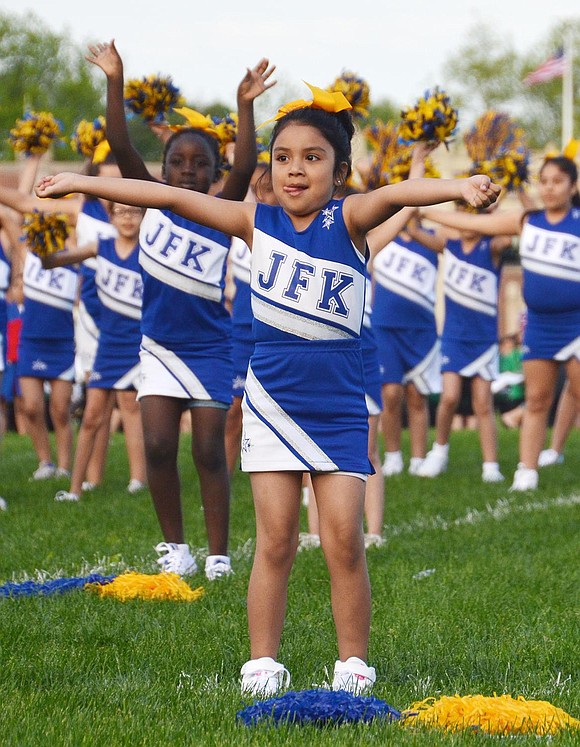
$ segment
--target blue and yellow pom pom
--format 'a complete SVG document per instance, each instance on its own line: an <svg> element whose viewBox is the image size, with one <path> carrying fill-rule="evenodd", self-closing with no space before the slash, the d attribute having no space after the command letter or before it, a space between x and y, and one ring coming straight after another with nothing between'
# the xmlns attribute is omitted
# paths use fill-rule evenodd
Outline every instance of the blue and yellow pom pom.
<svg viewBox="0 0 580 747"><path fill-rule="evenodd" d="M126 82L124 92L124 100L126 108L132 113L141 116L146 122L164 122L165 114L175 108L183 105L184 99L179 90L173 83L171 77L163 77L151 75L138 79L131 79Z"/></svg>
<svg viewBox="0 0 580 747"><path fill-rule="evenodd" d="M23 118L16 121L15 125L10 131L10 136L8 140L15 152L23 153L27 155L44 153L50 148L51 144L60 140L62 125L50 112L40 112L28 111Z"/></svg>
<svg viewBox="0 0 580 747"><path fill-rule="evenodd" d="M360 120L367 118L370 105L370 89L368 83L351 71L343 71L341 74L327 90L332 91L338 91L342 93L352 106L352 116Z"/></svg>
<svg viewBox="0 0 580 747"><path fill-rule="evenodd" d="M447 145L455 133L458 122L458 112L452 106L448 95L439 86L433 89L426 91L423 97L419 98L415 106L406 108L401 113L400 136L403 142L409 143L418 141L441 142Z"/></svg>
<svg viewBox="0 0 580 747"><path fill-rule="evenodd" d="M97 147L106 141L106 124L105 119L102 115L90 121L83 119L78 124L70 139L70 144L73 151L78 154L93 160Z"/></svg>
<svg viewBox="0 0 580 747"><path fill-rule="evenodd" d="M506 114L490 110L479 117L472 128L464 137L467 152L472 162L471 174L484 174L490 177L494 183L501 185L507 192L521 188L529 179L529 166L530 154L526 142L524 130L519 126Z"/></svg>
<svg viewBox="0 0 580 747"><path fill-rule="evenodd" d="M63 250L69 233L69 225L67 215L59 213L48 213L36 210L31 213L25 213L23 223L23 239L31 250L41 257Z"/></svg>
<svg viewBox="0 0 580 747"><path fill-rule="evenodd" d="M102 597L109 597L122 601L126 601L135 599L157 601L167 600L172 601L186 601L190 602L199 600L205 592L201 586L193 590L179 575L172 573L145 574L134 572L126 572L119 575L106 585L96 584L88 584L85 588L96 592Z"/></svg>

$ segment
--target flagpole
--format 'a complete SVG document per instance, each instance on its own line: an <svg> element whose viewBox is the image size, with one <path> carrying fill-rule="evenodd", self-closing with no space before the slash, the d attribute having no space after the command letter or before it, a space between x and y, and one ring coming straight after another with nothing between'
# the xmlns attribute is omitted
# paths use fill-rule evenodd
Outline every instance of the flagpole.
<svg viewBox="0 0 580 747"><path fill-rule="evenodd" d="M562 88L562 151L573 137L573 119L574 103L573 80L573 62L574 58L572 29L568 28L565 32L564 37L564 57L565 63L564 68Z"/></svg>

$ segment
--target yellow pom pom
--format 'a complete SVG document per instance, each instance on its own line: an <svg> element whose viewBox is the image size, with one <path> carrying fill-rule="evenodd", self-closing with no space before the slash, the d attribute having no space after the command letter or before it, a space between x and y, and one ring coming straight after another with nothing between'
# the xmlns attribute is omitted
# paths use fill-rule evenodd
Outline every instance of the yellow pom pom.
<svg viewBox="0 0 580 747"><path fill-rule="evenodd" d="M85 589L95 591L102 597L108 597L124 601L136 599L158 601L168 600L173 601L186 601L190 602L199 600L205 592L201 586L193 590L178 574L165 572L151 575L132 572L126 572L116 577L111 583L103 585L97 584L86 584Z"/></svg>
<svg viewBox="0 0 580 747"><path fill-rule="evenodd" d="M179 90L173 83L171 77L163 77L150 75L141 79L131 79L126 82L124 92L125 105L129 111L142 117L146 122L159 122L163 121L165 113L183 104L184 99Z"/></svg>
<svg viewBox="0 0 580 747"><path fill-rule="evenodd" d="M34 212L24 214L23 229L23 237L30 249L40 257L63 250L69 232L68 219L65 214L53 213L47 213L35 210Z"/></svg>
<svg viewBox="0 0 580 747"><path fill-rule="evenodd" d="M451 732L466 729L476 729L486 733L498 735L533 734L541 736L551 734L555 734L564 729L579 729L580 721L546 701L526 700L520 696L514 699L509 695L488 697L480 695L456 696L442 696L438 700L431 698L415 703L403 713L404 719L403 724L407 726L425 725Z"/></svg>
<svg viewBox="0 0 580 747"><path fill-rule="evenodd" d="M355 118L364 119L368 117L368 111L370 104L370 91L368 83L354 73L349 71L343 71L340 77L339 76L327 90L334 92L338 91L342 93L352 106L352 113Z"/></svg>
<svg viewBox="0 0 580 747"><path fill-rule="evenodd" d="M60 135L62 128L61 124L50 112L38 112L28 111L23 118L18 120L10 131L9 142L16 152L21 152L27 155L32 154L44 154L53 142L60 141Z"/></svg>
<svg viewBox="0 0 580 747"><path fill-rule="evenodd" d="M444 91L437 87L431 91L427 91L423 97L419 98L414 107L404 109L401 114L402 119L399 134L402 140L408 143L420 141L435 142L442 142L447 145L450 139L454 135L458 121L458 111L451 106L450 99Z"/></svg>
<svg viewBox="0 0 580 747"><path fill-rule="evenodd" d="M91 121L85 120L80 121L70 139L71 148L75 152L92 160L94 157L97 147L106 141L106 125L104 116L100 116Z"/></svg>

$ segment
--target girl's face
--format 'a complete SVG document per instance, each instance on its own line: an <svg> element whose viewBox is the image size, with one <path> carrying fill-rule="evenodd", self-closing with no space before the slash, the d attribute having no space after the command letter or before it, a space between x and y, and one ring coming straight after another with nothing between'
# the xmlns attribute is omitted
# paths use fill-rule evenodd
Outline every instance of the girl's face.
<svg viewBox="0 0 580 747"><path fill-rule="evenodd" d="M177 138L170 147L166 157L163 174L166 184L204 193L208 192L214 180L215 174L215 160L208 144L201 138L192 133Z"/></svg>
<svg viewBox="0 0 580 747"><path fill-rule="evenodd" d="M272 152L272 188L277 201L291 217L296 228L300 230L308 225L318 211L330 200L337 185L334 175L335 167L335 152L331 145L315 127L293 123L285 127L275 140Z"/></svg>
<svg viewBox="0 0 580 747"><path fill-rule="evenodd" d="M555 163L548 163L541 169L539 180L539 195L546 209L556 211L567 211L570 209L573 195L577 190L577 186L573 184L568 174L564 173Z"/></svg>
<svg viewBox="0 0 580 747"><path fill-rule="evenodd" d="M140 225L145 212L142 208L115 203L111 208L110 214L111 223L117 230L121 238L137 241L139 235Z"/></svg>

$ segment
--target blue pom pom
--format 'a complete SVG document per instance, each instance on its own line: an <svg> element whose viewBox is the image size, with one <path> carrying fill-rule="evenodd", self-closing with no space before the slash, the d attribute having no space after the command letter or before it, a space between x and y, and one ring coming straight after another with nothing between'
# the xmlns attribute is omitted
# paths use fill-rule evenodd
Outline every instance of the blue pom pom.
<svg viewBox="0 0 580 747"><path fill-rule="evenodd" d="M382 719L390 723L401 718L401 713L378 698L353 695L345 691L331 691L323 689L289 691L279 697L258 701L238 712L236 718L247 726L252 726L264 721L271 721L275 724L285 723L323 725L332 724L342 724L359 722L368 723L376 719Z"/></svg>
<svg viewBox="0 0 580 747"><path fill-rule="evenodd" d="M74 577L53 579L42 583L32 581L28 581L21 583L8 582L0 587L0 597L43 596L54 594L62 594L75 589L82 589L87 583L109 584L116 576L105 576L98 574L92 574L82 577Z"/></svg>

